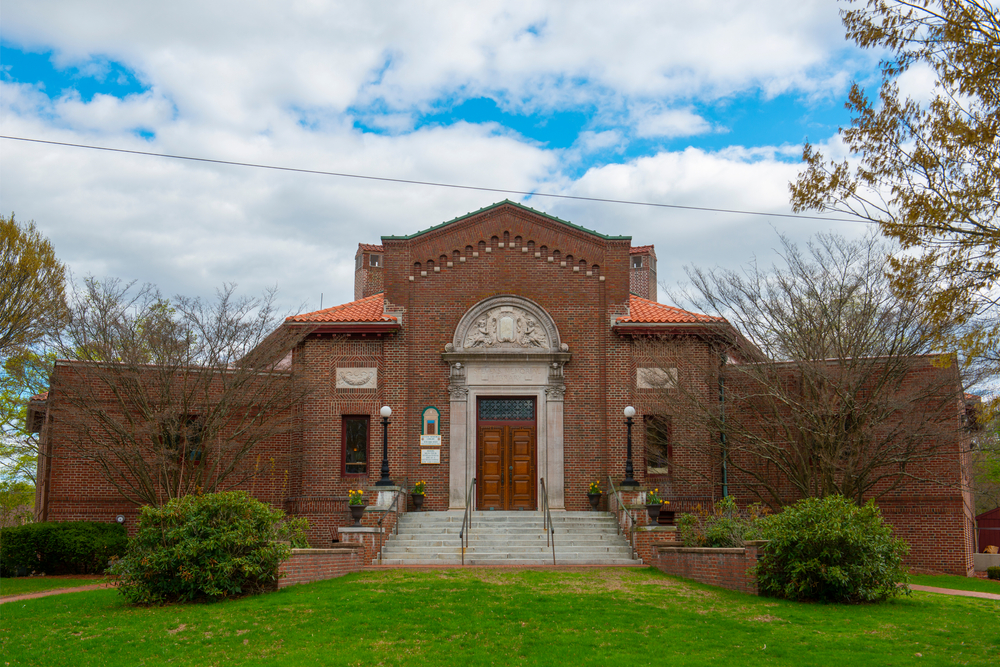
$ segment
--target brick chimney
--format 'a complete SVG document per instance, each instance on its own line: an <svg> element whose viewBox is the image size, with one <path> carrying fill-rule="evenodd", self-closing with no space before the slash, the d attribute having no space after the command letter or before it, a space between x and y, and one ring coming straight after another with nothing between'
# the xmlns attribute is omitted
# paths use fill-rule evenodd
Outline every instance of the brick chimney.
<svg viewBox="0 0 1000 667"><path fill-rule="evenodd" d="M358 300L384 291L384 246L360 243L356 254L355 285L354 299Z"/></svg>
<svg viewBox="0 0 1000 667"><path fill-rule="evenodd" d="M630 247L630 293L652 301L657 301L656 257L653 245Z"/></svg>

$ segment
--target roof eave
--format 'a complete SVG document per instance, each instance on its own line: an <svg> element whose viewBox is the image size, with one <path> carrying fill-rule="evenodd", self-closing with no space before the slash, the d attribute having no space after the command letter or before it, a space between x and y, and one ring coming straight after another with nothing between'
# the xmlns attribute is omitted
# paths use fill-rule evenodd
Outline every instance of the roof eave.
<svg viewBox="0 0 1000 667"><path fill-rule="evenodd" d="M299 326L310 327L310 333L391 333L400 329L401 325L397 322L288 322L288 326Z"/></svg>
<svg viewBox="0 0 1000 667"><path fill-rule="evenodd" d="M691 332L699 330L722 330L729 326L727 322L701 322L679 323L635 323L627 322L625 323L617 323L611 328L615 333L626 334L663 333L672 330L682 330L685 332Z"/></svg>
<svg viewBox="0 0 1000 667"><path fill-rule="evenodd" d="M605 240L631 240L632 236L620 236L606 235L556 217L511 200L505 199L477 210L441 223L409 235L382 236L383 246L386 241L405 241L414 239L442 228L502 206L509 205L559 223Z"/></svg>

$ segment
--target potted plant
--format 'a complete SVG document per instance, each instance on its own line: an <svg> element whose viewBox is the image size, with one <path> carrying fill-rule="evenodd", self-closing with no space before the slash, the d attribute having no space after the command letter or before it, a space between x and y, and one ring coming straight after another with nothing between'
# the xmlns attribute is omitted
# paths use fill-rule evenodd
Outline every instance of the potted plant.
<svg viewBox="0 0 1000 667"><path fill-rule="evenodd" d="M589 492L588 490L587 496L593 510L597 510L601 498L602 492L599 486L599 481L590 482Z"/></svg>
<svg viewBox="0 0 1000 667"><path fill-rule="evenodd" d="M350 508L352 518L355 522L353 527L360 527L365 508L366 506L364 500L364 491L359 489L360 490L349 490L349 510Z"/></svg>
<svg viewBox="0 0 1000 667"><path fill-rule="evenodd" d="M658 494L658 488L646 493L646 500L645 505L651 522L656 522L658 518L661 508L664 502Z"/></svg>
<svg viewBox="0 0 1000 667"><path fill-rule="evenodd" d="M411 493L411 497L413 505L416 511L421 510L425 497L425 481L419 481L414 486Z"/></svg>

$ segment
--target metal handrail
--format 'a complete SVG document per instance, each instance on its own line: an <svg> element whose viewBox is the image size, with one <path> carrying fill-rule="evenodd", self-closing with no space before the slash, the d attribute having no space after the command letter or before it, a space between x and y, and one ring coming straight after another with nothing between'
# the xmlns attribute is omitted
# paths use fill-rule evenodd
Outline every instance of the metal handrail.
<svg viewBox="0 0 1000 667"><path fill-rule="evenodd" d="M624 520L625 526L626 536L634 556L638 559L639 555L635 543L635 536L632 528L638 525L637 519L628 508L621 496L621 492L617 490L611 477L609 475L608 480L611 493L609 495L609 510L616 514L616 525L618 529L618 534L622 534L622 524ZM611 509L611 502L613 498L615 502L615 509Z"/></svg>
<svg viewBox="0 0 1000 667"><path fill-rule="evenodd" d="M379 537L378 560L380 566L382 563L382 554L384 543L386 538L382 529L382 524L390 513L396 514L396 520L393 524L392 529L393 536L398 533L398 504L400 496L405 497L406 490L408 487L408 480L403 480L402 485L394 493L394 498L386 510L382 515L377 524L379 528Z"/></svg>
<svg viewBox="0 0 1000 667"><path fill-rule="evenodd" d="M462 564L464 567L464 560L465 552L468 546L469 533L471 532L471 524L472 518L471 514L473 505L473 492L476 485L476 479L474 476L471 481L466 499L466 507L460 532L460 539Z"/></svg>
<svg viewBox="0 0 1000 667"><path fill-rule="evenodd" d="M556 561L554 547L554 528L550 512L548 496L544 480L544 478L540 478L543 514L543 529L546 533L548 547L550 543L550 534L551 536L551 542L553 565L556 566Z"/></svg>

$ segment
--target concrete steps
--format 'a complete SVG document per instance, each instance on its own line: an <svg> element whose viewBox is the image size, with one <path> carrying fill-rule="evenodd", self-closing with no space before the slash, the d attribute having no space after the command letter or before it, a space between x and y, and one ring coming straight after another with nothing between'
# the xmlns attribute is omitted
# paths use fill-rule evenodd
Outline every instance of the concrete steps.
<svg viewBox="0 0 1000 667"><path fill-rule="evenodd" d="M547 545L541 512L523 512L477 511L472 513L472 522L465 558L465 565L528 566L551 566L553 562L552 547ZM398 533L390 538L383 547L381 566L431 565L445 566L462 564L461 530L464 511L414 512L404 514L399 520ZM618 533L614 516L605 512L559 512L551 514L554 532L556 565L640 565L625 538Z"/></svg>

